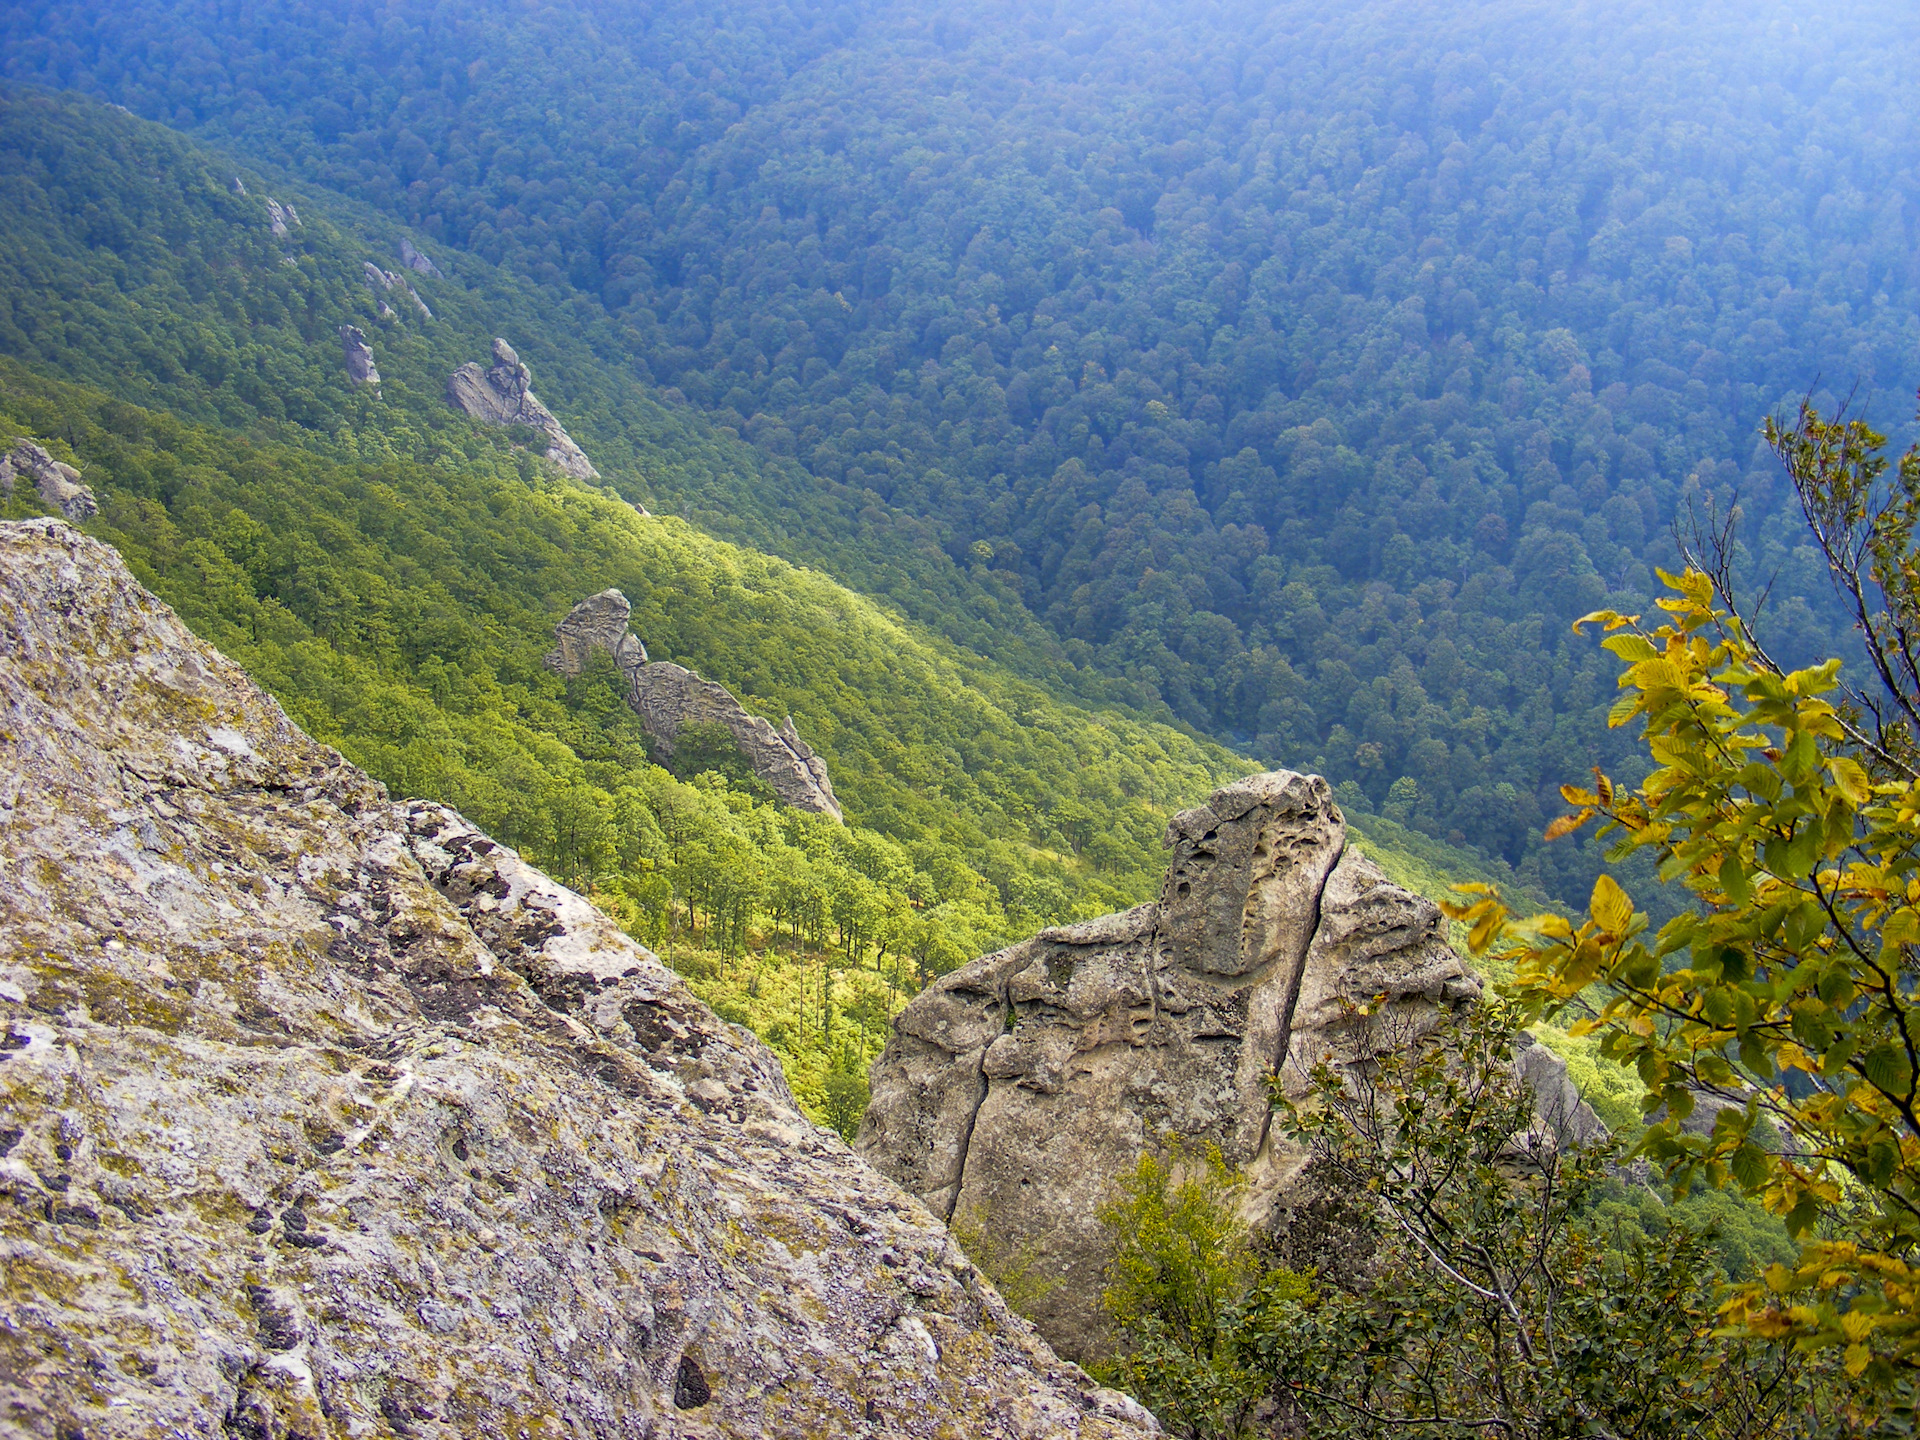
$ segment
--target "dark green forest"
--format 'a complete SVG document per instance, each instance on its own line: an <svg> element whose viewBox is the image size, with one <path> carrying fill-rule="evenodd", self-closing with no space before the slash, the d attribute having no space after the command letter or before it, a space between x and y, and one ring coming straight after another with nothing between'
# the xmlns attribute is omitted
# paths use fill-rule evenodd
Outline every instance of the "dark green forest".
<svg viewBox="0 0 1920 1440"><path fill-rule="evenodd" d="M531 357L552 402L578 402L582 443L616 447L625 416L752 458L754 505L633 476L633 492L722 513L738 537L826 567L977 649L1009 644L1092 695L1156 707L1262 761L1326 770L1350 801L1505 861L1564 896L1585 894L1596 852L1538 838L1559 782L1599 759L1631 779L1634 761L1604 727L1612 671L1565 623L1601 603L1639 609L1689 507L1740 500L1755 573L1774 578L1774 635L1795 656L1836 646L1823 572L1785 512L1786 490L1756 443L1759 417L1813 389L1905 414L1920 370L1912 31L1891 6L1770 4L1144 5L1125 10L961 5L276 6L142 0L115 8L21 4L0 21L9 77L89 92L237 151L275 177L345 193L414 232L462 280L497 267L552 316Z"/></svg>

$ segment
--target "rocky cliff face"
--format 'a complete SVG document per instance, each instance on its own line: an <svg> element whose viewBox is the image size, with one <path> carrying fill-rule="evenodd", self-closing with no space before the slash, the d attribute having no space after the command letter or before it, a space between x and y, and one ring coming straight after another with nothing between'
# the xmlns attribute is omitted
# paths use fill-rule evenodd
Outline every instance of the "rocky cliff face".
<svg viewBox="0 0 1920 1440"><path fill-rule="evenodd" d="M1227 1160L1250 1171L1249 1203L1255 1223L1280 1226L1305 1160L1269 1127L1270 1078L1298 1096L1317 1062L1357 1063L1387 1044L1415 1044L1445 1022L1449 1008L1477 998L1481 982L1446 944L1443 917L1433 904L1395 885L1348 843L1345 824L1323 779L1279 771L1242 780L1174 819L1166 837L1173 853L1158 903L1049 931L946 976L906 1006L871 1077L872 1097L855 1149L945 1217L965 1217L988 1229L1002 1247L1035 1255L1034 1278L1056 1284L1035 1306L1035 1319L1062 1354L1090 1360L1109 1344L1098 1299L1108 1247L1096 1213L1143 1152L1174 1139L1218 1144ZM1532 1050L1527 1063L1564 1081L1564 1071L1546 1050Z"/></svg>
<svg viewBox="0 0 1920 1440"><path fill-rule="evenodd" d="M567 474L578 479L598 479L599 473L553 414L530 391L530 372L503 338L493 341L493 367L484 369L476 362L458 368L448 380L448 399L455 408L485 423L496 425L524 425L543 431L550 441L546 455Z"/></svg>
<svg viewBox="0 0 1920 1440"><path fill-rule="evenodd" d="M113 551L52 520L0 525L0 1327L0 1430L22 1436L438 1437L952 1435L1124 1437L1153 1432L1145 1414L1059 1361L983 1282L926 1210L799 1115L770 1051L699 1004L659 962L574 896L440 806L391 802L381 787L297 730L276 705L133 581Z"/></svg>
<svg viewBox="0 0 1920 1440"><path fill-rule="evenodd" d="M56 460L41 446L29 440L21 440L0 457L0 495L12 496L17 480L23 478L33 483L42 502L58 510L70 520L86 519L98 513L98 505L92 490L81 482L80 472L70 465Z"/></svg>
<svg viewBox="0 0 1920 1440"><path fill-rule="evenodd" d="M378 387L381 382L374 355L365 332L356 326L345 324L339 328L345 366L351 383Z"/></svg>
<svg viewBox="0 0 1920 1440"><path fill-rule="evenodd" d="M371 261L365 261L363 265L363 272L379 306L382 318L391 318L395 313L384 297L394 292L412 305L422 318L431 320L433 316L429 307L403 276L395 272L385 270Z"/></svg>
<svg viewBox="0 0 1920 1440"><path fill-rule="evenodd" d="M671 662L650 662L643 643L629 631L631 605L619 591L609 589L582 601L555 629L557 647L545 657L548 667L563 675L577 675L595 650L606 650L627 681L627 700L659 747L669 755L682 727L690 723L721 724L728 729L756 774L788 806L845 819L833 791L826 763L799 736L789 715L777 731L767 720L749 713L725 687Z"/></svg>

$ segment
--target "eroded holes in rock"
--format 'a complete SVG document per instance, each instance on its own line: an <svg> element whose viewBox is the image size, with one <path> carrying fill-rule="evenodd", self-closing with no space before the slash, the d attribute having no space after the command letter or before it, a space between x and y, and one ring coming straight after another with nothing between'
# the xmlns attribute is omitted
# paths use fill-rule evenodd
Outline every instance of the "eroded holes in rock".
<svg viewBox="0 0 1920 1440"><path fill-rule="evenodd" d="M692 1355L682 1355L675 1377L673 1399L676 1408L683 1410L695 1409L706 1405L711 1399L711 1388L702 1368Z"/></svg>
<svg viewBox="0 0 1920 1440"><path fill-rule="evenodd" d="M8 1127L0 1130L0 1157L9 1154L24 1136L24 1129L17 1127Z"/></svg>
<svg viewBox="0 0 1920 1440"><path fill-rule="evenodd" d="M1017 1011L1013 1003L1008 1003L1005 1008L1003 1016L1003 1033L1011 1034L1015 1030L1018 1019Z"/></svg>
<svg viewBox="0 0 1920 1440"><path fill-rule="evenodd" d="M0 1059L8 1054L26 1048L32 1043L31 1036L16 1033L9 1030L0 1035Z"/></svg>
<svg viewBox="0 0 1920 1440"><path fill-rule="evenodd" d="M1070 985L1075 969L1074 962L1069 958L1062 956L1048 956L1045 966L1050 983L1056 987L1065 988Z"/></svg>
<svg viewBox="0 0 1920 1440"><path fill-rule="evenodd" d="M452 1152L456 1159L464 1163L470 1158L470 1152L464 1134L456 1134L451 1146Z"/></svg>
<svg viewBox="0 0 1920 1440"><path fill-rule="evenodd" d="M635 1001L622 1007L621 1014L633 1031L637 1042L647 1051L697 1055L704 1047L705 1039L677 1022L659 1006L647 1001Z"/></svg>
<svg viewBox="0 0 1920 1440"><path fill-rule="evenodd" d="M418 1433L410 1421L414 1414L401 1399L389 1392L381 1396L378 1403L381 1414L399 1437L412 1437Z"/></svg>
<svg viewBox="0 0 1920 1440"><path fill-rule="evenodd" d="M1178 898L1186 898L1191 892L1191 883L1185 880L1181 880L1175 887L1175 893Z"/></svg>

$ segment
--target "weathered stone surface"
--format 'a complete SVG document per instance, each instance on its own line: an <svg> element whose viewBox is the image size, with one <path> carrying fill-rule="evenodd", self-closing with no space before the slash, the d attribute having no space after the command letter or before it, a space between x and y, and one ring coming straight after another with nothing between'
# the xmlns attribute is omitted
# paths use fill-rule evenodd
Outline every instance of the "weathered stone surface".
<svg viewBox="0 0 1920 1440"><path fill-rule="evenodd" d="M98 513L98 503L90 488L82 483L79 471L72 466L57 460L37 443L22 439L0 458L0 493L12 496L17 478L23 477L33 483L41 500L72 520L90 518Z"/></svg>
<svg viewBox="0 0 1920 1440"><path fill-rule="evenodd" d="M438 805L391 802L381 787L294 728L277 705L138 586L108 548L51 519L0 525L0 1290L0 1431L38 1437L647 1437L920 1435L1120 1437L1153 1433L1138 1406L1094 1386L1010 1313L925 1210L797 1112L770 1051L696 1002L672 973L575 896Z"/></svg>
<svg viewBox="0 0 1920 1440"><path fill-rule="evenodd" d="M648 664L648 654L640 638L630 631L631 605L618 589L608 589L587 598L574 607L555 629L556 648L545 657L547 668L568 676L578 675L596 649L606 652L624 675Z"/></svg>
<svg viewBox="0 0 1920 1440"><path fill-rule="evenodd" d="M272 236L282 239L289 238L291 228L299 226L300 222L296 209L291 203L283 205L272 197L267 197L266 202Z"/></svg>
<svg viewBox="0 0 1920 1440"><path fill-rule="evenodd" d="M789 715L778 730L763 718L750 714L725 687L671 662L650 662L643 643L629 631L631 605L618 590L608 589L580 602L555 629L557 647L544 658L547 667L561 674L577 675L595 649L607 651L627 680L628 701L659 749L670 755L681 728L690 722L725 725L758 777L787 805L843 821L844 817L833 791L826 763L800 738Z"/></svg>
<svg viewBox="0 0 1920 1440"><path fill-rule="evenodd" d="M494 365L487 369L471 362L457 369L448 380L448 399L455 408L485 423L497 425L524 425L543 431L550 441L546 455L566 473L578 479L598 479L599 473L553 414L530 392L530 372L503 338L493 340Z"/></svg>
<svg viewBox="0 0 1920 1440"><path fill-rule="evenodd" d="M341 325L339 332L342 343L345 363L351 383L378 386L381 381L368 338L358 326Z"/></svg>
<svg viewBox="0 0 1920 1440"><path fill-rule="evenodd" d="M1167 837L1173 853L1159 902L1117 915L1050 930L944 977L905 1008L871 1077L872 1099L855 1148L939 1213L988 1226L1003 1248L1033 1255L1035 1278L1057 1282L1036 1304L1037 1323L1063 1354L1094 1359L1109 1343L1097 1298L1109 1249L1097 1213L1143 1152L1174 1139L1213 1144L1250 1174L1249 1218L1266 1225L1281 1213L1304 1160L1269 1127L1271 1078L1298 1094L1316 1062L1361 1063L1385 1043L1413 1043L1443 1023L1448 1008L1478 996L1480 982L1444 942L1443 918L1434 905L1392 884L1347 842L1345 824L1323 779L1276 771L1239 781L1172 821ZM1361 1003L1372 1011L1365 1025L1352 1018Z"/></svg>
<svg viewBox="0 0 1920 1440"><path fill-rule="evenodd" d="M1524 1033L1516 1037L1514 1072L1532 1090L1541 1126L1560 1143L1585 1144L1605 1138L1608 1132L1605 1124L1583 1098L1568 1075L1566 1063L1545 1046ZM1708 1110L1708 1124L1699 1134L1711 1129L1712 1110Z"/></svg>
<svg viewBox="0 0 1920 1440"><path fill-rule="evenodd" d="M401 236L399 243L399 252L403 265L416 273L433 278L444 278L431 258L416 248L407 237Z"/></svg>

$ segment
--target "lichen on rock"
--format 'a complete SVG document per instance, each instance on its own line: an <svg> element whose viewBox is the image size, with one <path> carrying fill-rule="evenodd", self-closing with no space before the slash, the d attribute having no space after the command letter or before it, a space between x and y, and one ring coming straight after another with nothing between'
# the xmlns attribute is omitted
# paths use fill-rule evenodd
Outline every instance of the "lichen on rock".
<svg viewBox="0 0 1920 1440"><path fill-rule="evenodd" d="M0 1409L7 1433L28 1436L510 1437L924 1434L1113 1437L1153 1434L1151 1418L1059 1360L968 1263L937 1220L797 1111L771 1051L700 1004L658 960L577 897L440 805L398 801L333 751L302 734L275 703L134 581L115 552L54 519L0 524L0 1294Z"/></svg>

